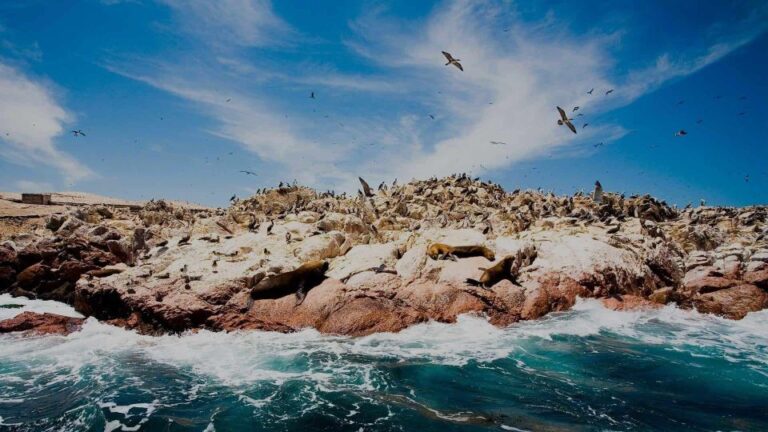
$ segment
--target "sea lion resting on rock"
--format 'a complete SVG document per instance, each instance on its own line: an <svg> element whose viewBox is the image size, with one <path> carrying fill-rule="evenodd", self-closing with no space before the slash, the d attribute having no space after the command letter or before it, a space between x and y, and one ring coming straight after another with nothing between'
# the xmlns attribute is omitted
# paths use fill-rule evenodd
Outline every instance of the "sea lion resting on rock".
<svg viewBox="0 0 768 432"><path fill-rule="evenodd" d="M439 243L435 243L430 245L427 251L427 255L434 260L449 258L455 261L457 258L461 258L478 256L482 256L491 261L495 260L495 253L488 248L483 246L451 246Z"/></svg>
<svg viewBox="0 0 768 432"><path fill-rule="evenodd" d="M294 270L271 276L265 278L254 282L254 286L251 290L247 308L249 311L254 301L254 300L269 299L277 299L295 292L297 299L296 306L300 305L304 300L307 292L311 289L320 284L325 278L325 273L329 267L329 263L325 261L315 260L304 263Z"/></svg>
<svg viewBox="0 0 768 432"><path fill-rule="evenodd" d="M476 286L481 286L487 289L504 279L509 279L513 284L518 284L515 277L512 273L512 267L514 263L515 257L511 256L507 256L493 266L486 269L480 268L483 272L479 280L468 278L466 279L466 283Z"/></svg>

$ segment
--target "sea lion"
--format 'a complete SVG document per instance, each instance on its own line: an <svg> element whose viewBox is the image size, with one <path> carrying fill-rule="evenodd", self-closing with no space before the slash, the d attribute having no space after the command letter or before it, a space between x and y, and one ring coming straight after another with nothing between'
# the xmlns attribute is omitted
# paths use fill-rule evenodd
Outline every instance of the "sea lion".
<svg viewBox="0 0 768 432"><path fill-rule="evenodd" d="M478 256L482 256L491 261L495 260L495 253L488 248L483 246L451 246L440 243L435 243L430 245L427 251L427 255L431 258L436 260L448 258L449 259L456 260L456 258L461 258Z"/></svg>
<svg viewBox="0 0 768 432"><path fill-rule="evenodd" d="M254 300L267 299L277 299L293 293L296 295L296 306L300 305L304 300L307 292L311 289L320 284L325 278L325 273L329 267L328 261L313 260L305 263L294 270L271 276L266 277L255 283L250 293L247 309L250 310Z"/></svg>
<svg viewBox="0 0 768 432"><path fill-rule="evenodd" d="M484 269L480 268L483 272L479 280L468 278L466 279L466 283L488 289L503 279L507 279L516 284L517 283L512 274L511 271L514 260L514 256L507 256L490 268Z"/></svg>

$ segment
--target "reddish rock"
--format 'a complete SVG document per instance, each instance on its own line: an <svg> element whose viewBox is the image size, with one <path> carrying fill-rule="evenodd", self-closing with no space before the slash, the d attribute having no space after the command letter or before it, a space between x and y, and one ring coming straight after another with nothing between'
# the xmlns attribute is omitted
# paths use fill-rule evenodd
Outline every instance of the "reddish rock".
<svg viewBox="0 0 768 432"><path fill-rule="evenodd" d="M95 266L78 261L70 260L61 264L57 269L58 277L62 280L74 283L79 279L82 274L92 270L97 269L97 267Z"/></svg>
<svg viewBox="0 0 768 432"><path fill-rule="evenodd" d="M66 335L79 330L84 322L84 318L77 318L47 313L24 312L10 319L0 321L0 333L29 331L35 334L55 334Z"/></svg>
<svg viewBox="0 0 768 432"><path fill-rule="evenodd" d="M0 265L0 292L4 292L15 282L16 278L16 272L11 266Z"/></svg>
<svg viewBox="0 0 768 432"><path fill-rule="evenodd" d="M18 255L15 249L8 245L0 245L0 267L5 267L16 268L19 264Z"/></svg>
<svg viewBox="0 0 768 432"><path fill-rule="evenodd" d="M19 286L25 289L30 289L40 284L45 279L50 277L51 272L49 267L41 263L38 263L28 267L19 273L16 279Z"/></svg>
<svg viewBox="0 0 768 432"><path fill-rule="evenodd" d="M662 305L653 301L644 298L639 296L629 295L623 295L621 296L602 299L602 302L605 307L612 310L621 311L628 311L648 309L656 309L662 307Z"/></svg>
<svg viewBox="0 0 768 432"><path fill-rule="evenodd" d="M727 318L736 319L742 319L747 313L761 310L768 307L768 293L754 285L748 284L744 284L733 287L701 295L693 299L693 305L699 312L716 314Z"/></svg>
<svg viewBox="0 0 768 432"><path fill-rule="evenodd" d="M748 283L756 285L764 289L768 289L768 265L763 265L760 269L750 272L745 273L744 277L744 281Z"/></svg>

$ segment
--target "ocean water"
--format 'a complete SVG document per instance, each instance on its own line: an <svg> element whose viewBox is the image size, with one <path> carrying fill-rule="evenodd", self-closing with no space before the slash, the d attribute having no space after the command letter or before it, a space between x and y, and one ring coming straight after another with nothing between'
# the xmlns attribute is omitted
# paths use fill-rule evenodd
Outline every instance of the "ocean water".
<svg viewBox="0 0 768 432"><path fill-rule="evenodd" d="M751 314L742 321L731 321L668 307L656 311L616 312L604 309L599 302L583 300L571 311L501 329L491 325L482 317L464 316L455 324L427 323L396 334L382 334L359 338L324 336L310 329L289 335L265 332L215 333L204 331L177 336L148 337L88 320L82 331L68 336L23 337L0 334L0 431L281 431L296 430L369 431L441 431L499 430L516 431L643 430L768 430L768 311ZM0 319L28 309L74 314L70 308L56 303L20 300L0 295L0 303L24 303L24 309L0 310Z"/></svg>

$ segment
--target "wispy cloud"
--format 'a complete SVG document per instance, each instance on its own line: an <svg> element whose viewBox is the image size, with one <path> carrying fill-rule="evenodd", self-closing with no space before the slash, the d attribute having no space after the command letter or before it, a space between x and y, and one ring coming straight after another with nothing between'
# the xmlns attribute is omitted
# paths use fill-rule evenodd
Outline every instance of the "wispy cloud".
<svg viewBox="0 0 768 432"><path fill-rule="evenodd" d="M319 187L335 185L351 190L357 174L365 173L372 181L448 174L463 171L481 172L505 169L521 161L555 154L582 154L599 141L607 144L629 133L619 124L605 122L581 128L589 119L631 102L675 78L689 75L719 60L763 33L766 24L741 25L730 33L713 35L707 44L683 53L660 53L654 63L645 68L618 73L612 46L624 33L574 35L551 13L539 22L528 22L507 13L494 1L447 0L423 21L411 22L388 17L384 9L377 9L350 23L354 35L344 40L345 46L370 66L368 75L340 73L332 64L309 63L305 57L275 65L266 60L251 61L254 46L262 50L281 46L299 33L277 15L268 1L229 0L220 2L161 0L172 8L181 31L195 35L204 44L209 61L163 62L143 61L107 65L110 70L186 99L216 121L210 133L234 141L266 161L281 178L294 178ZM307 110L292 111L289 119L278 95L316 87L343 91L352 108L336 106L336 112L322 123L311 119ZM556 124L558 104L569 111L580 105L578 136ZM464 63L464 72L445 66L441 51L447 50ZM397 96L397 102L375 98L370 95ZM605 96L606 89L617 89L611 96ZM507 145L493 145L490 141L502 141ZM227 94L238 95L226 103Z"/></svg>
<svg viewBox="0 0 768 432"><path fill-rule="evenodd" d="M245 149L257 155L264 161L279 163L280 168L274 170L282 179L295 178L309 184L332 185L341 177L341 172L336 165L345 159L347 152L339 145L337 149L331 144L320 145L320 141L303 138L298 127L253 95L240 94L228 101L221 95L233 92L225 92L226 85L220 83L221 87L216 89L216 82L211 81L207 85L200 81L188 82L172 73L158 72L159 68L155 68L153 76L132 71L116 64L104 65L110 71L150 85L193 103L202 111L215 120L216 126L207 132L238 143Z"/></svg>
<svg viewBox="0 0 768 432"><path fill-rule="evenodd" d="M221 48L229 46L243 47L282 44L294 37L296 33L291 27L275 14L270 0L219 0L215 1L201 0L158 0L173 9L180 26L183 30L198 37L204 42Z"/></svg>
<svg viewBox="0 0 768 432"><path fill-rule="evenodd" d="M54 145L54 139L65 132L64 125L73 120L73 116L57 102L47 86L28 77L18 70L4 63L0 63L0 144L0 156L12 162L25 165L40 164L55 168L62 174L67 182L79 181L94 174L89 168L67 153L60 150Z"/></svg>
<svg viewBox="0 0 768 432"><path fill-rule="evenodd" d="M717 61L762 33L766 25L743 25L734 33L722 36L700 52L661 55L654 66L619 77L613 71L614 60L610 55L609 44L618 34L580 36L553 29L555 19L549 14L545 23L526 23L518 20L501 25L500 10L495 2L456 0L437 8L427 21L414 26L383 16L381 10L364 16L350 25L360 37L346 41L354 51L396 74L406 68L412 79L423 82L431 78L434 105L439 106L451 136L435 140L421 138L427 144L419 154L400 157L395 152L383 170L380 164L369 164L370 169L377 171L383 176L423 177L467 170L479 172L507 167L518 161L539 157L549 152L600 137L600 141L616 140L628 132L618 124L592 125L575 136L557 124L556 104L568 109L577 105L587 118L629 103L671 79L691 74ZM442 64L441 50L449 51L464 63L464 73ZM604 90L617 88L611 96L604 96ZM491 145L489 141L503 141L508 145ZM584 93L591 88L597 89L591 96Z"/></svg>
<svg viewBox="0 0 768 432"><path fill-rule="evenodd" d="M54 187L49 183L45 182L41 182L29 180L19 180L14 183L15 189L21 192L46 192L53 191Z"/></svg>

